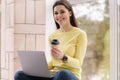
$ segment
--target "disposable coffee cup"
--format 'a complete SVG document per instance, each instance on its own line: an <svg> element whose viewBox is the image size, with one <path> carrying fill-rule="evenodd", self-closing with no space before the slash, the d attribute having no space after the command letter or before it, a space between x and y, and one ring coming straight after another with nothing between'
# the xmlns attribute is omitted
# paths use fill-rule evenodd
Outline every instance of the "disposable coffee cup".
<svg viewBox="0 0 120 80"><path fill-rule="evenodd" d="M58 47L59 43L60 42L56 39L53 39L51 42L52 47Z"/></svg>

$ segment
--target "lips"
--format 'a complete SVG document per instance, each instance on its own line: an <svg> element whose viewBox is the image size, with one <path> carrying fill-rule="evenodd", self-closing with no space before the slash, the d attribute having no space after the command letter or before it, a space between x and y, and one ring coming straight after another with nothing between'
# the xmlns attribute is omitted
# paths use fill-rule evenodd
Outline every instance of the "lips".
<svg viewBox="0 0 120 80"><path fill-rule="evenodd" d="M60 22L64 21L64 18L60 18L62 19L57 19L58 22Z"/></svg>

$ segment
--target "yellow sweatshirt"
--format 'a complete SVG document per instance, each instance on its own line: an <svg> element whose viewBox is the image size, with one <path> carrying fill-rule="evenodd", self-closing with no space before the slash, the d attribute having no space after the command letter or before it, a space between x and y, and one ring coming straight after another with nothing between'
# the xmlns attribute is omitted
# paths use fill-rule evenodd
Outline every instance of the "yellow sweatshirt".
<svg viewBox="0 0 120 80"><path fill-rule="evenodd" d="M51 40L56 39L61 43L58 46L61 51L68 57L68 59L67 63L65 63L60 60L53 57L52 58L48 65L49 69L54 71L57 72L62 69L66 69L71 71L79 80L81 79L81 70L83 69L81 69L84 57L86 52L87 44L87 37L86 33L82 30L78 28L74 27L69 31L65 32L61 32L58 30L57 30L52 34L51 34L49 38L49 42L51 42Z"/></svg>

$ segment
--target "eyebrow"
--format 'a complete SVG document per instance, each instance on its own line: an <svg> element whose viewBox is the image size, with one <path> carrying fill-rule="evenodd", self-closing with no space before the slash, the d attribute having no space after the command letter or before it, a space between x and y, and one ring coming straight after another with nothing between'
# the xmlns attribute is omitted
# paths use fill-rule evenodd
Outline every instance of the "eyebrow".
<svg viewBox="0 0 120 80"><path fill-rule="evenodd" d="M66 11L63 9L58 10L61 11ZM54 12L58 12L58 11L54 11Z"/></svg>

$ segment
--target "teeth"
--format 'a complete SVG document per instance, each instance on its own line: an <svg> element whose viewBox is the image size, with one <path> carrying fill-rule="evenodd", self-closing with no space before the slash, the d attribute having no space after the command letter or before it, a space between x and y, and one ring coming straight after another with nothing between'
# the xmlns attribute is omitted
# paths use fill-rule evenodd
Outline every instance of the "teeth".
<svg viewBox="0 0 120 80"><path fill-rule="evenodd" d="M56 20L60 22L65 19L63 18L59 19Z"/></svg>
<svg viewBox="0 0 120 80"><path fill-rule="evenodd" d="M61 18L63 19L60 19L61 22L64 18Z"/></svg>

